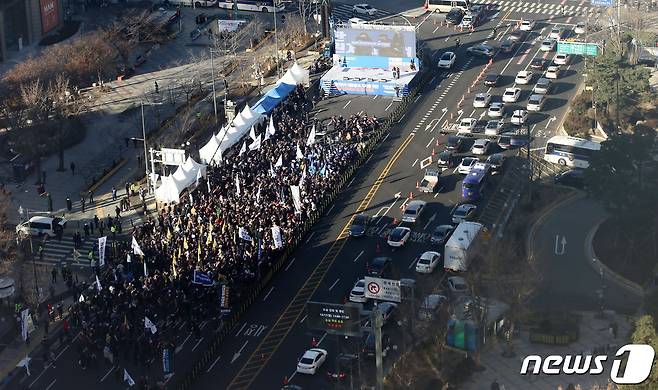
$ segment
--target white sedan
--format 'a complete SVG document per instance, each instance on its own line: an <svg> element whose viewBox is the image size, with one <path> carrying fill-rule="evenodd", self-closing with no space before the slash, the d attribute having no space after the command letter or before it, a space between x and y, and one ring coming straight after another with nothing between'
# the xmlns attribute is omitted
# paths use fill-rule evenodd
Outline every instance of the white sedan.
<svg viewBox="0 0 658 390"><path fill-rule="evenodd" d="M518 72L515 78L515 83L518 84L525 85L530 83L533 77L533 73L531 71L523 70Z"/></svg>
<svg viewBox="0 0 658 390"><path fill-rule="evenodd" d="M477 93L475 97L473 103L473 107L476 108L485 108L489 105L492 98L492 95L488 93Z"/></svg>
<svg viewBox="0 0 658 390"><path fill-rule="evenodd" d="M582 23L579 23L575 26L574 31L575 34L585 34L586 32L586 24L581 22Z"/></svg>
<svg viewBox="0 0 658 390"><path fill-rule="evenodd" d="M479 162L479 159L475 157L464 157L458 167L458 173L466 175L470 173L471 168L478 162Z"/></svg>
<svg viewBox="0 0 658 390"><path fill-rule="evenodd" d="M495 102L490 104L490 106L487 112L487 115L492 118L501 118L504 116L505 112L505 108L504 103L499 102Z"/></svg>
<svg viewBox="0 0 658 390"><path fill-rule="evenodd" d="M456 60L456 56L454 52L452 52L448 51L448 52L443 53L439 60L438 65L439 69L440 68L450 69L454 64Z"/></svg>
<svg viewBox="0 0 658 390"><path fill-rule="evenodd" d="M541 43L540 50L546 52L554 51L557 44L557 41L554 39L546 39Z"/></svg>
<svg viewBox="0 0 658 390"><path fill-rule="evenodd" d="M570 61L570 57L568 54L560 53L559 53L554 56L553 60L553 64L558 65L567 65Z"/></svg>
<svg viewBox="0 0 658 390"><path fill-rule="evenodd" d="M560 28L556 26L552 28L548 36L548 37L553 39L558 40L561 38L562 32Z"/></svg>
<svg viewBox="0 0 658 390"><path fill-rule="evenodd" d="M428 274L432 273L440 261L441 257L440 253L433 251L427 251L422 254L416 264L416 269L415 267L416 272Z"/></svg>
<svg viewBox="0 0 658 390"><path fill-rule="evenodd" d="M365 280L360 278L355 284L350 293L349 298L350 302L361 303L365 303L369 300L365 296Z"/></svg>
<svg viewBox="0 0 658 390"><path fill-rule="evenodd" d="M503 94L502 98L503 102L513 103L517 102L520 96L521 90L520 88L513 87L511 88L506 88L504 93Z"/></svg>
<svg viewBox="0 0 658 390"><path fill-rule="evenodd" d="M533 20L527 19L529 20L522 20L520 27L521 30L524 31L531 31L535 26L535 21Z"/></svg>
<svg viewBox="0 0 658 390"><path fill-rule="evenodd" d="M378 10L368 4L358 4L353 6L352 12L355 14L360 14L372 16L376 14Z"/></svg>
<svg viewBox="0 0 658 390"><path fill-rule="evenodd" d="M387 244L390 246L395 248L404 246L410 237L411 229L406 227L402 227L398 226L392 230L387 239Z"/></svg>
<svg viewBox="0 0 658 390"><path fill-rule="evenodd" d="M297 365L297 373L314 375L321 366L325 361L327 357L327 351L322 349L317 348L313 348L306 351L299 361Z"/></svg>
<svg viewBox="0 0 658 390"><path fill-rule="evenodd" d="M515 110L512 116L511 117L511 123L517 125L524 125L527 120L528 114L526 110Z"/></svg>
<svg viewBox="0 0 658 390"><path fill-rule="evenodd" d="M463 118L460 122L458 128L458 132L467 133L472 133L474 129L477 122L477 118Z"/></svg>
<svg viewBox="0 0 658 390"><path fill-rule="evenodd" d="M556 79L558 78L561 71L560 67L558 66L549 66L546 71L544 77L548 79Z"/></svg>

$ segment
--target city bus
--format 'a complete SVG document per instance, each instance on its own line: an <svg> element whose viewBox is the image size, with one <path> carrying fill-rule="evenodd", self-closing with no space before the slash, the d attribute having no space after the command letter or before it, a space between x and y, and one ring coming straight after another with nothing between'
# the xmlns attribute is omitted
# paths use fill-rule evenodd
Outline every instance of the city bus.
<svg viewBox="0 0 658 390"><path fill-rule="evenodd" d="M431 12L441 12L445 13L449 11L454 8L460 8L465 12L469 10L470 6L470 0L428 0L428 10Z"/></svg>
<svg viewBox="0 0 658 390"><path fill-rule="evenodd" d="M482 197L484 188L486 185L489 177L490 165L486 163L476 163L464 179L462 183L462 196L465 201L476 201Z"/></svg>
<svg viewBox="0 0 658 390"><path fill-rule="evenodd" d="M575 168L587 168L589 165L589 160L592 154L600 150L601 146L599 143L579 138L567 136L554 136L548 140L545 149L544 160L552 163Z"/></svg>
<svg viewBox="0 0 658 390"><path fill-rule="evenodd" d="M219 8L231 9L235 9L236 5L238 10L243 11L268 12L281 12L285 10L285 5L279 1L273 0L239 0L233 1L221 0L217 3ZM276 11L275 8L275 3L276 5Z"/></svg>

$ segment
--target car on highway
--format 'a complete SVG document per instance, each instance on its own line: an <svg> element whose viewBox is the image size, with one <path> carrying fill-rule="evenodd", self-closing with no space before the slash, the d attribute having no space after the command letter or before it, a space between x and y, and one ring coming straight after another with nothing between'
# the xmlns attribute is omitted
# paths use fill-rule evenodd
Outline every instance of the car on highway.
<svg viewBox="0 0 658 390"><path fill-rule="evenodd" d="M322 365L325 361L327 357L327 351L323 349L317 348L311 348L305 352L298 362L296 372L302 374L307 374L314 375L317 371Z"/></svg>
<svg viewBox="0 0 658 390"><path fill-rule="evenodd" d="M418 260L415 268L416 272L420 273L429 274L433 272L439 263L441 259L441 254L437 252L433 251L427 251L422 254Z"/></svg>
<svg viewBox="0 0 658 390"><path fill-rule="evenodd" d="M479 18L481 18L482 17L485 10L485 9L484 5L480 4L474 4L473 6L472 4L468 10L469 13Z"/></svg>
<svg viewBox="0 0 658 390"><path fill-rule="evenodd" d="M491 173L496 174L501 173L504 169L507 158L505 154L500 153L496 153L489 156L486 161L491 167Z"/></svg>
<svg viewBox="0 0 658 390"><path fill-rule="evenodd" d="M492 98L492 95L488 93L478 93L477 95L476 93L473 103L473 107L476 108L484 108L488 107Z"/></svg>
<svg viewBox="0 0 658 390"><path fill-rule="evenodd" d="M492 118L503 118L505 113L505 107L504 103L500 102L493 102L495 103L491 103L487 112L487 115Z"/></svg>
<svg viewBox="0 0 658 390"><path fill-rule="evenodd" d="M485 135L497 135L501 133L504 126L504 121L499 119L493 119L488 121L487 121L484 131Z"/></svg>
<svg viewBox="0 0 658 390"><path fill-rule="evenodd" d="M545 52L549 52L555 50L557 43L558 42L554 39L545 39L541 44L539 50Z"/></svg>
<svg viewBox="0 0 658 390"><path fill-rule="evenodd" d="M571 58L569 54L561 53L557 53L553 58L552 62L556 65L566 65L570 63Z"/></svg>
<svg viewBox="0 0 658 390"><path fill-rule="evenodd" d="M355 237L360 237L364 235L368 226L372 223L372 218L365 214L358 214L353 219L348 231L350 236Z"/></svg>
<svg viewBox="0 0 658 390"><path fill-rule="evenodd" d="M517 74L515 78L515 83L518 84L524 85L528 84L532 81L533 75L534 74L530 71L526 70L522 70L517 73Z"/></svg>
<svg viewBox="0 0 658 390"><path fill-rule="evenodd" d="M472 204L461 204L453 209L453 211L451 215L451 219L452 223L457 224L461 223L461 222L470 220L474 217L477 210L477 206Z"/></svg>
<svg viewBox="0 0 658 390"><path fill-rule="evenodd" d="M459 174L467 175L470 171L473 166L478 162L479 162L479 159L475 157L464 157L458 166L457 170Z"/></svg>
<svg viewBox="0 0 658 390"><path fill-rule="evenodd" d="M574 33L577 34L585 34L586 32L586 24L582 22L578 22L580 23L577 23L574 29Z"/></svg>
<svg viewBox="0 0 658 390"><path fill-rule="evenodd" d="M365 20L357 17L352 17L348 19L349 23L352 24L356 25L365 24L366 22Z"/></svg>
<svg viewBox="0 0 658 390"><path fill-rule="evenodd" d="M450 69L454 64L456 60L456 55L454 52L448 51L442 54L440 58L438 63L438 67L441 68Z"/></svg>
<svg viewBox="0 0 658 390"><path fill-rule="evenodd" d="M475 155L485 155L489 154L490 150L491 150L492 144L490 140L485 138L476 139L471 149L471 152Z"/></svg>
<svg viewBox="0 0 658 390"><path fill-rule="evenodd" d="M462 133L472 133L474 130L477 123L477 119L475 118L470 117L468 118L463 118L460 122L458 127L458 131Z"/></svg>
<svg viewBox="0 0 658 390"><path fill-rule="evenodd" d="M430 237L430 242L433 244L442 245L446 243L449 238L452 234L455 228L453 225L449 225L440 225L435 228Z"/></svg>
<svg viewBox="0 0 658 390"><path fill-rule="evenodd" d="M533 88L532 92L535 94L549 94L552 88L552 81L544 77L541 77L537 82Z"/></svg>
<svg viewBox="0 0 658 390"><path fill-rule="evenodd" d="M561 71L560 67L556 65L552 65L547 68L544 77L550 79L556 79L558 78Z"/></svg>
<svg viewBox="0 0 658 390"><path fill-rule="evenodd" d="M511 137L506 135L502 135L504 136L500 136L497 143L502 149L510 149L512 146L511 141Z"/></svg>
<svg viewBox="0 0 658 390"><path fill-rule="evenodd" d="M502 96L502 101L508 103L513 103L517 102L519 98L521 93L521 89L517 87L509 87L511 88L506 88Z"/></svg>
<svg viewBox="0 0 658 390"><path fill-rule="evenodd" d="M548 35L548 38L558 40L561 38L562 32L561 28L554 26L550 31Z"/></svg>
<svg viewBox="0 0 658 390"><path fill-rule="evenodd" d="M507 38L501 43L500 48L503 53L508 53L513 51L516 46L518 42Z"/></svg>
<svg viewBox="0 0 658 390"><path fill-rule="evenodd" d="M357 14L373 16L377 13L377 9L365 3L361 3L363 4L357 4L353 6L352 11L353 14Z"/></svg>
<svg viewBox="0 0 658 390"><path fill-rule="evenodd" d="M442 170L448 169L454 167L455 161L454 154L451 150L447 150L438 154L437 159L437 166Z"/></svg>
<svg viewBox="0 0 658 390"><path fill-rule="evenodd" d="M411 229L406 227L402 227L398 226L399 227L394 228L388 236L387 241L388 245L395 248L404 246L409 238L411 233Z"/></svg>
<svg viewBox="0 0 658 390"><path fill-rule="evenodd" d="M403 222L414 223L420 219L425 209L427 202L420 200L411 200L406 206L402 215L401 219Z"/></svg>
<svg viewBox="0 0 658 390"><path fill-rule="evenodd" d="M558 174L554 177L554 183L562 185L582 189L585 187L585 171L582 169L572 169L565 171Z"/></svg>
<svg viewBox="0 0 658 390"><path fill-rule="evenodd" d="M448 288L450 292L453 297L457 297L463 295L468 294L470 289L467 281L463 277L457 276L453 276L448 278L447 277L447 282Z"/></svg>
<svg viewBox="0 0 658 390"><path fill-rule="evenodd" d="M527 135L509 135L511 136L499 137L498 144L501 148L506 149L519 148L525 146L529 143Z"/></svg>
<svg viewBox="0 0 658 390"><path fill-rule="evenodd" d="M457 25L461 23L462 19L464 16L464 11L460 8L452 8L446 15L445 19L448 24Z"/></svg>
<svg viewBox="0 0 658 390"><path fill-rule="evenodd" d="M366 264L366 272L367 276L378 277L391 277L393 273L393 263L392 258L388 257L377 257L373 259L373 260ZM406 228L401 229L408 229L410 233L410 229Z"/></svg>
<svg viewBox="0 0 658 390"><path fill-rule="evenodd" d="M446 143L446 148L448 151L452 151L458 153L465 151L467 148L467 143L465 138L458 136L454 135L450 135Z"/></svg>
<svg viewBox="0 0 658 390"><path fill-rule="evenodd" d="M510 121L513 124L518 125L522 125L526 123L528 116L528 114L526 110L515 110L512 115Z"/></svg>
<svg viewBox="0 0 658 390"><path fill-rule="evenodd" d="M523 31L530 31L534 28L536 23L534 20L530 19L525 19L521 21L520 26L519 28Z"/></svg>
<svg viewBox="0 0 658 390"><path fill-rule="evenodd" d="M529 66L531 69L540 70L544 71L546 64L546 60L540 57L535 57L537 58L532 59Z"/></svg>
<svg viewBox="0 0 658 390"><path fill-rule="evenodd" d="M485 86L496 87L498 84L500 80L500 75L496 73L490 73L485 76L483 81Z"/></svg>
<svg viewBox="0 0 658 390"><path fill-rule="evenodd" d="M349 297L349 301L357 303L365 303L369 300L365 296L365 279L359 279L355 284L350 292Z"/></svg>
<svg viewBox="0 0 658 390"><path fill-rule="evenodd" d="M477 23L477 17L469 13L466 13L459 24L460 27L465 29L469 29L473 27L476 27Z"/></svg>
<svg viewBox="0 0 658 390"><path fill-rule="evenodd" d="M493 46L486 44L477 44L479 45L472 46L468 48L467 49L467 54L474 56L481 56L490 58L494 56L495 54L495 49Z"/></svg>
<svg viewBox="0 0 658 390"><path fill-rule="evenodd" d="M532 95L531 95L528 101L527 108L528 111L532 111L537 112L542 110L545 102L545 95L539 94L534 94Z"/></svg>
<svg viewBox="0 0 658 390"><path fill-rule="evenodd" d="M510 39L514 41L522 41L525 37L527 32L520 29L515 29L510 33L509 38Z"/></svg>

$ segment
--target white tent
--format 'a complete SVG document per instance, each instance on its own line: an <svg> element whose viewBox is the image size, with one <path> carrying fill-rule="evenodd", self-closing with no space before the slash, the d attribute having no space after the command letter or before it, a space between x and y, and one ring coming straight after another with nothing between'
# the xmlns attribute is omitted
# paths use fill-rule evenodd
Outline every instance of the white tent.
<svg viewBox="0 0 658 390"><path fill-rule="evenodd" d="M309 70L301 67L296 61L289 70L292 74L297 84L302 84L307 87L308 87L310 83L309 76Z"/></svg>
<svg viewBox="0 0 658 390"><path fill-rule="evenodd" d="M185 163L178 168L173 174L166 177L163 177L161 186L156 189L155 194L157 200L165 202L179 202L180 193L186 188L195 183L198 176L206 177L206 164L199 164L190 157L189 156Z"/></svg>
<svg viewBox="0 0 658 390"><path fill-rule="evenodd" d="M278 82L277 84L282 83L290 85L297 85L297 82L293 74L290 69L284 74L284 75Z"/></svg>
<svg viewBox="0 0 658 390"><path fill-rule="evenodd" d="M221 162L221 152L219 149L221 138L226 131L222 129L218 135L213 134L207 144L200 148L199 151L200 159L202 163L211 164L215 164Z"/></svg>
<svg viewBox="0 0 658 390"><path fill-rule="evenodd" d="M247 123L251 122L260 115L252 110L248 103L240 114L243 118L246 124Z"/></svg>
<svg viewBox="0 0 658 390"><path fill-rule="evenodd" d="M162 184L155 191L155 198L159 201L170 203L177 203L181 200L179 199L180 193L184 190L185 186L178 182L171 176L166 176L162 178Z"/></svg>

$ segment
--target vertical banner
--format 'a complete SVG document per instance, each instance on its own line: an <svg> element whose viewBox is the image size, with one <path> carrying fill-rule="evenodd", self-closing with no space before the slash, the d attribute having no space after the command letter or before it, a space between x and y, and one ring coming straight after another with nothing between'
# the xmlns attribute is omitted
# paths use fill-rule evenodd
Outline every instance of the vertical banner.
<svg viewBox="0 0 658 390"><path fill-rule="evenodd" d="M107 236L103 236L105 237L99 237L98 240L98 251L99 263L99 267L103 267L105 264L105 250L107 238Z"/></svg>
<svg viewBox="0 0 658 390"><path fill-rule="evenodd" d="M301 212L301 205L302 207L301 201L301 197L300 190L299 186L295 186L291 185L290 188L292 195L294 205L297 211L297 212Z"/></svg>
<svg viewBox="0 0 658 390"><path fill-rule="evenodd" d="M163 370L164 374L168 374L172 372L171 357L171 348L167 347L166 346L163 350L162 358Z"/></svg>
<svg viewBox="0 0 658 390"><path fill-rule="evenodd" d="M229 300L230 288L227 284L222 284L220 292L220 304L221 312L224 313L229 313L231 310L229 306Z"/></svg>
<svg viewBox="0 0 658 390"><path fill-rule="evenodd" d="M27 340L28 334L28 321L29 309L26 309L21 312L21 335L24 341Z"/></svg>
<svg viewBox="0 0 658 390"><path fill-rule="evenodd" d="M40 8L42 28L42 35L50 31L59 26L59 5L58 0L40 0Z"/></svg>
<svg viewBox="0 0 658 390"><path fill-rule="evenodd" d="M278 249L283 248L283 242L281 230L279 226L275 225L271 227L272 234L272 238L274 243L275 248Z"/></svg>

